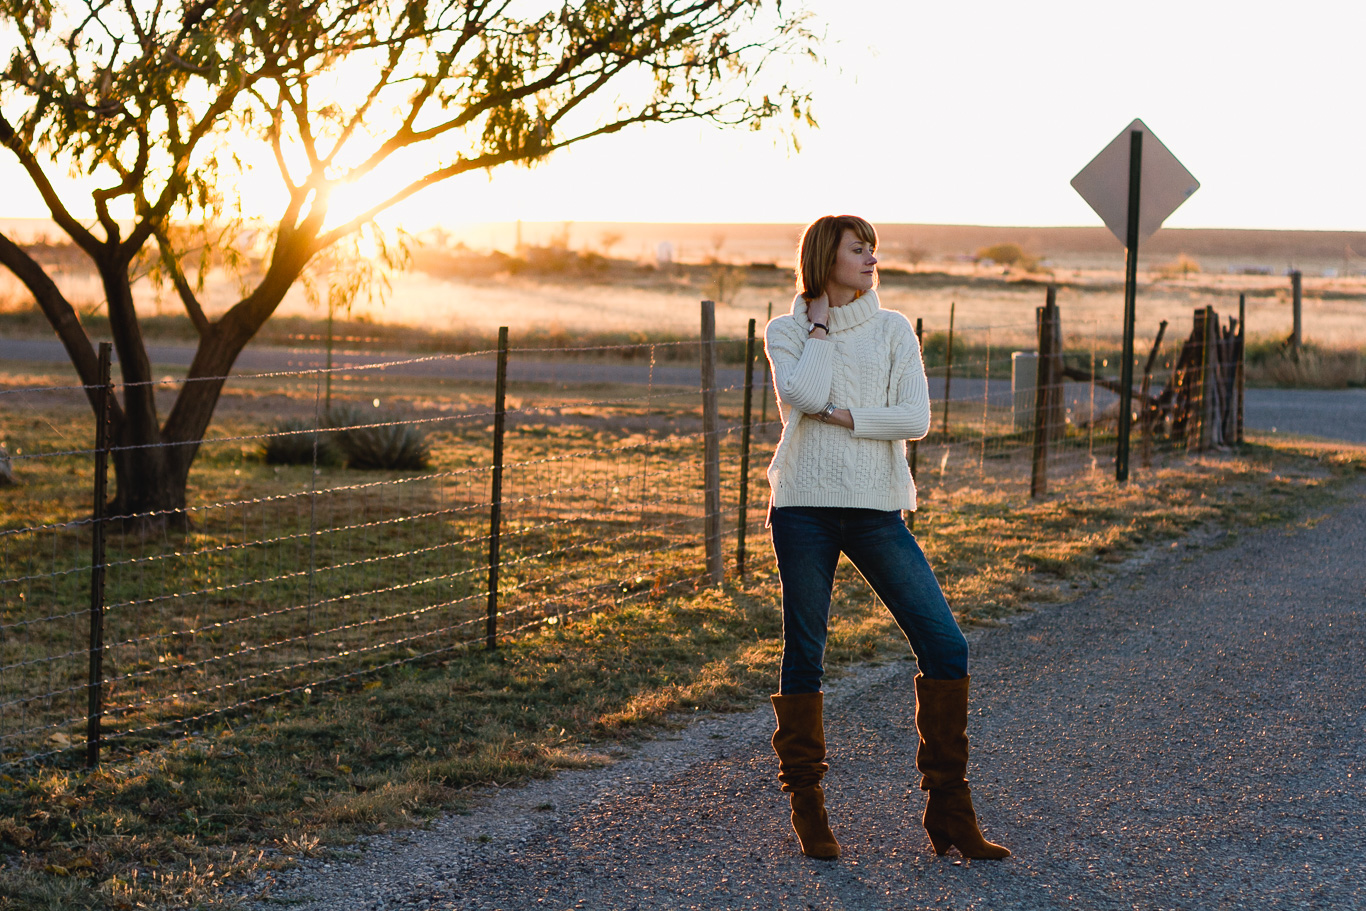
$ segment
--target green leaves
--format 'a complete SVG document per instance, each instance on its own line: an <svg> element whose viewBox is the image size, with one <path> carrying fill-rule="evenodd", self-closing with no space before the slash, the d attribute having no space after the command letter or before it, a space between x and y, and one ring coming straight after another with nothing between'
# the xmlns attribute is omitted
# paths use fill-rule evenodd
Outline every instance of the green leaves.
<svg viewBox="0 0 1366 911"><path fill-rule="evenodd" d="M0 78L0 101L15 135L38 160L59 160L100 187L102 208L119 201L160 228L172 217L190 220L222 217L216 186L242 176L242 161L260 164L273 159L283 181L278 207L281 237L301 225L309 192L367 179L402 151L423 146L426 170L410 185L345 224L343 234L394 202L437 180L506 163L532 163L559 148L633 124L696 118L758 126L789 108L798 122L808 99L782 84L761 91L756 78L771 59L813 52L814 38L776 4L757 0L580 0L523 20L489 3L262 0L62 4L7 1L0 7L20 38ZM318 225L310 234L322 245L338 238Z"/></svg>
<svg viewBox="0 0 1366 911"><path fill-rule="evenodd" d="M110 300L111 327L136 407L141 445L162 443L149 382L153 374L132 303L132 281L144 274L172 284L201 336L195 376L223 376L293 286L329 250L374 223L376 216L441 180L511 164L530 165L568 146L635 126L691 119L758 127L791 110L790 128L808 118L809 96L768 74L770 63L815 53L816 38L776 0L575 0L518 14L524 5L471 0L70 0L0 0L0 19L17 39L0 73L0 136L42 193L56 221L94 262ZM55 286L30 275L31 288L86 381L93 382L94 349ZM163 428L167 439L190 442L203 435L220 385L187 384ZM206 272L216 264L239 283L241 299L211 321L200 301ZM49 171L65 166L89 194L100 223L92 229L72 214L88 207L61 196ZM343 281L328 297L349 300L362 288ZM120 495L138 482L119 476Z"/></svg>

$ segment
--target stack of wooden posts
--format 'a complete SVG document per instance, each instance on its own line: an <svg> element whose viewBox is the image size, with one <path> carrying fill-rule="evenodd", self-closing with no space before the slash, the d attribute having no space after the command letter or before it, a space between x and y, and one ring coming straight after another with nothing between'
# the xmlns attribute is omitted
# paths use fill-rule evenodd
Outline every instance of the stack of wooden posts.
<svg viewBox="0 0 1366 911"><path fill-rule="evenodd" d="M1211 306L1194 311L1192 332L1183 345L1168 382L1160 394L1151 397L1145 388L1140 396L1141 420L1146 439L1156 432L1174 443L1183 443L1190 452L1230 446L1242 440L1242 371L1244 332L1239 320L1231 317L1222 327L1218 315ZM1143 381L1147 386L1157 349L1156 345Z"/></svg>
<svg viewBox="0 0 1366 911"><path fill-rule="evenodd" d="M1168 322L1162 321L1142 372L1140 389L1134 393L1133 407L1141 440L1143 465L1149 465L1154 440L1160 439L1196 452L1242 443L1244 325L1241 318L1231 318L1223 326L1212 306L1194 310L1193 329L1184 343L1164 389L1153 395L1153 376ZM1120 380L1057 361L1054 373L1075 381L1089 382L1120 393ZM1049 343L1040 330L1041 350ZM1044 326L1044 308L1039 308L1040 326Z"/></svg>

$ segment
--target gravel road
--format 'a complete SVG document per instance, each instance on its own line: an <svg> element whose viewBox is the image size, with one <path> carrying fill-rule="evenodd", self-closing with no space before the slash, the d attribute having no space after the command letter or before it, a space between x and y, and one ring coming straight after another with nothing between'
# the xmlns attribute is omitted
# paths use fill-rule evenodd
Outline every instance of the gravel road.
<svg viewBox="0 0 1366 911"><path fill-rule="evenodd" d="M374 838L350 861L315 861L256 884L267 889L253 907L340 911L352 909L992 909L1361 909L1366 907L1366 674L1359 648L1366 635L1366 484L1358 484L1336 509L1289 528L1186 541L1136 558L1106 588L973 636L973 762L970 769L986 834L1012 847L1016 856L998 863L935 857L917 820L924 798L915 786L912 667L907 661L858 671L829 687L829 806L846 854L832 863L799 856L774 775L770 710L701 719L682 732L648 743L612 766L486 794L471 814L445 817L424 830Z"/></svg>

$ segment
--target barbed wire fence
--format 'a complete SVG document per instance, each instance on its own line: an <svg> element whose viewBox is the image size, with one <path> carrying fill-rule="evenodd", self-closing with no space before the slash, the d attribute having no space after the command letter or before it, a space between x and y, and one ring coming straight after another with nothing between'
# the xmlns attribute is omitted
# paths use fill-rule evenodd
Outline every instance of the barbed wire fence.
<svg viewBox="0 0 1366 911"><path fill-rule="evenodd" d="M160 514L105 516L107 465L118 452L89 406L115 394L107 346L102 354L105 382L94 387L50 384L0 387L0 413L22 487L11 488L0 534L0 766L115 759L289 694L337 693L389 667L436 660L636 602L659 602L749 571L772 571L772 552L762 540L767 498L765 469L779 433L753 319L746 338L716 339L709 301L703 303L703 330L696 341L576 348L511 348L504 329L497 350L406 358L354 354L343 366L322 367L317 352L301 352L287 370L231 376L191 473L184 524ZM1103 471L1114 457L1113 392L1100 384L1095 327L1071 327L1068 352L1089 359L1091 382L1069 382L1011 349L1021 337L1045 338L1043 307L1035 324L957 327L923 338L936 421L929 437L907 448L919 488L944 492L985 480L1018 484L1023 497L1043 472ZM156 386L168 399L187 381L165 377Z"/></svg>

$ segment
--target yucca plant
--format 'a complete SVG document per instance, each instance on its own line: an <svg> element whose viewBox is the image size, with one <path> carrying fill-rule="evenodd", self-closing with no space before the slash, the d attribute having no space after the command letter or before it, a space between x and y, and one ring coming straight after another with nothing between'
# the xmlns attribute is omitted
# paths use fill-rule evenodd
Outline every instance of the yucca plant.
<svg viewBox="0 0 1366 911"><path fill-rule="evenodd" d="M397 421L395 417L378 412L366 412L350 407L340 407L329 412L329 424L333 427L336 444L345 459L347 467L360 470L423 470L430 464L430 450L425 431L420 427Z"/></svg>

